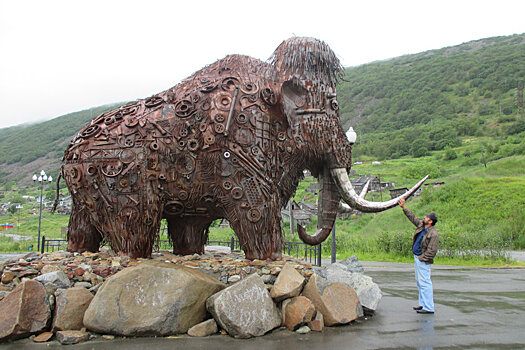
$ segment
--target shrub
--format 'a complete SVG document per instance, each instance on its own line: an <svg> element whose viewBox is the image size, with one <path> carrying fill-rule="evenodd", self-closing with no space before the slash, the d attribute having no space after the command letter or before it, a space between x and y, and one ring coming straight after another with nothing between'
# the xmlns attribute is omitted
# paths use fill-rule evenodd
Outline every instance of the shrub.
<svg viewBox="0 0 525 350"><path fill-rule="evenodd" d="M524 131L525 131L525 120L521 119L508 126L506 130L507 134L512 135L520 133Z"/></svg>
<svg viewBox="0 0 525 350"><path fill-rule="evenodd" d="M450 160L457 159L458 156L457 155L454 149L447 147L445 150L445 152L443 158L445 160Z"/></svg>
<svg viewBox="0 0 525 350"><path fill-rule="evenodd" d="M516 117L511 115L502 115L497 118L498 123L502 123L513 122L516 120Z"/></svg>
<svg viewBox="0 0 525 350"><path fill-rule="evenodd" d="M480 160L476 158L472 157L468 157L462 162L462 166L472 166L480 164Z"/></svg>
<svg viewBox="0 0 525 350"><path fill-rule="evenodd" d="M397 232L393 233L387 232L381 232L376 238L375 242L378 250L383 252L395 254L403 256L412 256L412 251L411 247L412 245L412 232Z"/></svg>
<svg viewBox="0 0 525 350"><path fill-rule="evenodd" d="M496 112L496 107L492 105L488 104L480 104L478 109L478 113L480 116L484 116L492 114Z"/></svg>
<svg viewBox="0 0 525 350"><path fill-rule="evenodd" d="M412 155L416 158L418 158L429 155L429 150L424 146L420 146L422 147L413 147L412 150Z"/></svg>

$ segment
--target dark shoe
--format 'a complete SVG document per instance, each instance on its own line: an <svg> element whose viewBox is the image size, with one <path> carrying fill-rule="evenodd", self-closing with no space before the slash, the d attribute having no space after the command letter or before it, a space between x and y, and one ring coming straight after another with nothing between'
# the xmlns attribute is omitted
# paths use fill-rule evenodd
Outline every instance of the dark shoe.
<svg viewBox="0 0 525 350"><path fill-rule="evenodd" d="M419 311L417 310L421 310L424 308L421 306L416 306L418 307L413 307L414 310Z"/></svg>
<svg viewBox="0 0 525 350"><path fill-rule="evenodd" d="M419 314L434 314L434 312L433 311L429 311L422 309L420 310L415 311Z"/></svg>

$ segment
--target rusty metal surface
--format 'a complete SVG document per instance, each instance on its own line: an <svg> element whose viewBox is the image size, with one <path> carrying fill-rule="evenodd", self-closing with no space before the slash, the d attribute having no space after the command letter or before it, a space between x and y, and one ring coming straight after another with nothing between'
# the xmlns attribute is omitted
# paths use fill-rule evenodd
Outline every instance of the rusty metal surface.
<svg viewBox="0 0 525 350"><path fill-rule="evenodd" d="M149 257L162 218L166 219L175 254L202 253L211 221L225 217L231 225L249 259L279 259L283 246L280 209L295 191L304 169L310 169L314 175L329 174L323 169L350 168L350 148L339 120L335 84L341 73L339 60L325 43L312 38L292 38L281 43L268 62L241 55L228 56L202 69L169 90L100 115L79 131L65 151L61 173L74 199L69 227L68 251L97 250L102 240L108 241L116 252L134 257ZM320 224L327 229L335 218L335 195L325 195L322 206L328 210ZM334 193L331 178L324 185Z"/></svg>

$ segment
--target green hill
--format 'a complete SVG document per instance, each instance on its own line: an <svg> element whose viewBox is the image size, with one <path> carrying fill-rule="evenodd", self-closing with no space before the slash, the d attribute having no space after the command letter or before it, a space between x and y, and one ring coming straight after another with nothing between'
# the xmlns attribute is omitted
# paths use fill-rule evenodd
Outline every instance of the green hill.
<svg viewBox="0 0 525 350"><path fill-rule="evenodd" d="M430 151L459 146L462 136L506 136L515 135L525 131L525 121L523 117L523 87L525 80L525 34L479 40L452 47L415 54L347 69L344 80L338 88L338 92L342 121L346 127L353 126L360 136L360 142L355 148L355 155L382 159L397 158L408 155L416 157L426 155ZM525 150L522 146L521 153Z"/></svg>
<svg viewBox="0 0 525 350"><path fill-rule="evenodd" d="M40 164L52 164L51 167L58 168L58 162L62 157L64 149L77 131L90 120L100 114L117 107L123 104L110 104L64 115L51 120L35 124L27 125L23 125L0 129L1 136L0 141L0 185L19 180L31 174L21 174L17 170L22 166L36 161ZM38 169L29 169L31 173ZM54 173L50 172L53 176L57 176ZM50 170L47 165L46 170Z"/></svg>

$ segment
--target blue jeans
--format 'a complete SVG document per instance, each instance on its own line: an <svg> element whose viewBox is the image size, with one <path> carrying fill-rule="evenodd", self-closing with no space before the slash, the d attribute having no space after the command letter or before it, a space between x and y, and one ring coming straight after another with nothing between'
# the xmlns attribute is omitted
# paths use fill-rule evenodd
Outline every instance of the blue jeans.
<svg viewBox="0 0 525 350"><path fill-rule="evenodd" d="M415 277L419 293L419 304L425 310L434 312L433 289L431 278L431 272L430 270L431 264L427 264L424 262L419 261L418 257L414 255L415 265Z"/></svg>

